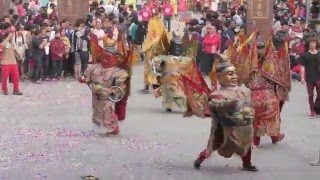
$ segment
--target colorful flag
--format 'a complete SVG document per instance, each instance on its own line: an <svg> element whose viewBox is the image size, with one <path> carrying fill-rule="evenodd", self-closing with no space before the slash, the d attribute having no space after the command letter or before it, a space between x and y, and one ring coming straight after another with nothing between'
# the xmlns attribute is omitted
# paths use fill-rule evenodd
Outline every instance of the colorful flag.
<svg viewBox="0 0 320 180"><path fill-rule="evenodd" d="M284 86L282 81L281 79L280 70L280 66L275 48L274 48L272 39L272 35L270 35L266 42L265 53L264 58L262 64L261 72L262 76L263 76L271 81L283 86Z"/></svg>
<svg viewBox="0 0 320 180"><path fill-rule="evenodd" d="M183 84L184 87L183 90L187 99L187 102L189 107L195 115L202 118L206 116L206 111L208 108L208 94L204 88L202 87L197 83L191 80L185 76L183 75L181 75L181 80Z"/></svg>
<svg viewBox="0 0 320 180"><path fill-rule="evenodd" d="M92 62L94 65L97 61L97 57L101 54L102 54L103 50L98 44L98 39L96 35L92 34L90 36L90 45L92 58Z"/></svg>
<svg viewBox="0 0 320 180"><path fill-rule="evenodd" d="M180 74L179 83L185 95L187 100L188 106L192 112L196 115L200 117L204 117L207 113L208 107L208 98L207 98L211 91L204 79L202 75L195 62L196 61L192 61L190 65L187 69L184 69L182 73L181 71Z"/></svg>
<svg viewBox="0 0 320 180"><path fill-rule="evenodd" d="M132 71L133 63L135 56L135 54L134 45L131 45L129 52L130 53L126 56L122 66L127 72L129 75L125 82L126 86L126 93L129 97L130 96L131 88L131 83Z"/></svg>
<svg viewBox="0 0 320 180"><path fill-rule="evenodd" d="M218 59L217 61L216 59L213 65L212 69L209 76L210 76L211 81L212 91L217 90L218 86L217 72L216 69L219 63Z"/></svg>
<svg viewBox="0 0 320 180"><path fill-rule="evenodd" d="M117 49L118 52L122 54L123 54L124 57L127 57L128 53L126 46L126 42L125 35L124 33L120 34L119 35Z"/></svg>
<svg viewBox="0 0 320 180"><path fill-rule="evenodd" d="M258 71L259 65L258 51L257 42L257 31L255 31L254 34L255 34L253 38L253 42L250 48L250 55L249 55L251 60L250 65L250 73Z"/></svg>
<svg viewBox="0 0 320 180"><path fill-rule="evenodd" d="M246 83L248 81L250 73L250 58L248 55L250 50L248 46L248 42L253 39L253 35L251 35L246 41L244 38L240 38L240 43L237 49L237 53L235 62L232 62L235 66L237 70L238 74L238 81L239 85Z"/></svg>
<svg viewBox="0 0 320 180"><path fill-rule="evenodd" d="M195 61L193 61L192 60L191 65L188 69L183 70L183 72L180 72L181 74L189 79L194 82L205 91L205 92L210 93L211 91L202 75L202 74L197 66Z"/></svg>
<svg viewBox="0 0 320 180"><path fill-rule="evenodd" d="M191 39L189 38L190 32L186 32L182 38L183 46L183 56L193 57L191 58L194 60L196 60L197 55L198 51L199 41L199 37L194 37L196 36L191 33Z"/></svg>
<svg viewBox="0 0 320 180"><path fill-rule="evenodd" d="M288 44L286 41L280 49L279 49L277 53L278 57L279 70L282 84L286 87L286 88L291 89L291 77L290 62L288 50Z"/></svg>

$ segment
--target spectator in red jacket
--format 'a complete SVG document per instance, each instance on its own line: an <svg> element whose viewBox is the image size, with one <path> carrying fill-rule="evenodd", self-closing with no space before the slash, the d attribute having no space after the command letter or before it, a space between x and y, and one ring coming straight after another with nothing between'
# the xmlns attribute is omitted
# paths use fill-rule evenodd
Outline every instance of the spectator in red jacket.
<svg viewBox="0 0 320 180"><path fill-rule="evenodd" d="M205 75L208 75L209 73L212 69L213 63L214 63L215 55L220 52L221 46L221 38L217 31L217 27L210 24L209 23L206 27L207 32L203 38L202 44L203 46L203 57L200 61L200 68L201 72Z"/></svg>
<svg viewBox="0 0 320 180"><path fill-rule="evenodd" d="M45 19L46 13L44 7L43 7L41 8L40 9L40 10L37 16L35 17L34 22L34 23L41 24Z"/></svg>
<svg viewBox="0 0 320 180"><path fill-rule="evenodd" d="M65 52L65 45L62 39L60 39L60 33L58 30L55 35L55 39L52 40L50 46L52 66L52 79L54 80L58 80L56 79L62 80L61 75L62 75L63 67L63 56Z"/></svg>

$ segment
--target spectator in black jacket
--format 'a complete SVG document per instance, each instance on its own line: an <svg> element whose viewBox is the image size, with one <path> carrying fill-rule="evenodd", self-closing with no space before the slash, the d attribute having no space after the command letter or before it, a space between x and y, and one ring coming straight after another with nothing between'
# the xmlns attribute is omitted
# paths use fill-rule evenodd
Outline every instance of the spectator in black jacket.
<svg viewBox="0 0 320 180"><path fill-rule="evenodd" d="M146 27L143 23L139 22L138 25L138 27L136 33L136 37L134 43L137 45L142 45L144 41L147 31Z"/></svg>
<svg viewBox="0 0 320 180"><path fill-rule="evenodd" d="M142 62L143 60L144 62L144 56L142 52L142 45L144 41L145 37L147 33L147 29L145 25L141 22L139 22L138 25L137 29L135 33L135 37L133 42L136 46L137 44L138 51Z"/></svg>

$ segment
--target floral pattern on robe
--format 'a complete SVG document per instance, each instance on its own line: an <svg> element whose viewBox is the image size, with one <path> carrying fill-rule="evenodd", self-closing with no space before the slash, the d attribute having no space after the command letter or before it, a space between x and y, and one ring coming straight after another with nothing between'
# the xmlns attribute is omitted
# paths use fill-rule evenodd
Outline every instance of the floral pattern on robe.
<svg viewBox="0 0 320 180"><path fill-rule="evenodd" d="M279 99L276 92L276 85L263 77L259 74L254 74L247 86L251 89L251 94L253 105L255 112L255 118L256 120L254 125L255 131L255 136L263 136L266 134L269 136L277 136L280 132L280 110Z"/></svg>
<svg viewBox="0 0 320 180"><path fill-rule="evenodd" d="M191 66L192 59L188 57L180 56L182 57L168 56L164 55L160 55L153 58L154 64L155 69L152 70L153 73L155 73L154 70L156 70L158 74L156 75L160 76L160 83L161 94L163 98L162 101L163 107L167 109L172 109L175 105L179 107L181 109L186 110L187 101L183 90L180 84L179 85L179 80L181 73L183 74L185 70L188 66Z"/></svg>
<svg viewBox="0 0 320 180"><path fill-rule="evenodd" d="M209 96L211 100L210 105L212 112L212 120L211 131L206 151L209 157L212 152L217 150L220 155L226 158L230 158L234 153L242 156L248 152L251 147L253 135L253 129L254 111L252 107L251 101L250 90L244 87L237 87L233 88L225 88L218 90L211 94Z"/></svg>
<svg viewBox="0 0 320 180"><path fill-rule="evenodd" d="M99 126L101 124L105 127L111 132L111 131L119 129L118 123L118 119L114 112L115 108L115 103L108 99L108 90L113 86L118 86L125 89L125 81L128 77L128 73L126 71L116 67L108 68L103 68L101 64L95 64L90 66L89 66L86 72L86 76L92 83L103 86L103 93L98 93L93 90L92 97L93 116L92 119L93 123Z"/></svg>

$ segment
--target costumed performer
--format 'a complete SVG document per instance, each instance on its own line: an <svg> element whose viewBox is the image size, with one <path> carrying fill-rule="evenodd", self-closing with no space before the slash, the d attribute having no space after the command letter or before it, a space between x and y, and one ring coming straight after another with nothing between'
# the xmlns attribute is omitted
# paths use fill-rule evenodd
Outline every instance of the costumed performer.
<svg viewBox="0 0 320 180"><path fill-rule="evenodd" d="M144 79L145 87L139 92L144 93L149 93L149 88L153 81L156 81L155 77L153 73L151 74L150 66L152 58L161 54L167 54L169 46L169 39L163 23L159 17L157 16L153 16L149 22L147 34L146 38L142 45L142 50L145 54L144 69Z"/></svg>
<svg viewBox="0 0 320 180"><path fill-rule="evenodd" d="M235 66L228 62L221 62L217 67L217 77L220 85L220 89L214 92L209 95L209 104L212 114L212 122L211 131L206 149L202 151L197 159L194 163L194 168L199 169L202 162L211 155L213 151L218 151L219 155L229 159L234 154L240 155L242 160L243 170L251 171L255 171L259 170L251 164L251 149L253 134L253 129L254 111L251 105L250 89L242 86L238 86L237 78L237 74Z"/></svg>
<svg viewBox="0 0 320 180"><path fill-rule="evenodd" d="M286 97L286 92L290 85L290 72L288 59L283 49L280 54L276 52L272 41L272 35L267 39L266 43L262 42L258 42L259 37L257 37L258 33L257 31L251 34L247 40L245 37L242 30L240 29L239 34L236 38L236 43L230 46L229 47L227 52L232 63L234 63L239 74L238 78L238 82L240 85L245 84L251 91L251 99L255 113L254 130L254 137L253 141L255 146L260 145L260 138L266 134L271 137L272 142L276 143L280 141L284 138L284 134L280 134L280 102L283 102ZM248 42L252 41L254 41L249 49Z"/></svg>
<svg viewBox="0 0 320 180"><path fill-rule="evenodd" d="M126 108L129 95L130 97L131 88L131 84L132 70L133 62L136 62L137 57L135 53L135 46L131 45L130 49L128 50L126 46L126 41L124 32L119 35L117 46L117 53L115 53L118 60L118 67L127 71L128 75L128 77L125 82L126 86L125 92L125 96L118 102L117 102L115 107L115 111L118 117L118 120L121 121L125 119L126 117Z"/></svg>
<svg viewBox="0 0 320 180"><path fill-rule="evenodd" d="M167 112L171 112L175 104L181 109L186 110L187 106L186 96L185 98L184 92L179 83L180 74L184 72L184 70L190 68L192 65L192 58L184 56L182 56L182 49L183 51L182 42L178 36L171 41L169 49L169 55L160 55L153 58L153 67L154 67L152 71L157 75L157 84L153 84L153 88L155 88L156 98L162 96L162 103Z"/></svg>
<svg viewBox="0 0 320 180"><path fill-rule="evenodd" d="M280 141L284 138L284 134L280 133L280 99L277 93L277 86L281 85L279 78L281 78L279 74L282 68L275 57L278 57L275 53L273 45L272 40L270 37L267 42L268 46L265 42L260 42L257 44L258 52L257 68L250 73L250 77L247 86L251 91L251 96L255 112L254 135L254 145L256 146L260 145L260 138L266 134L269 136L274 144Z"/></svg>
<svg viewBox="0 0 320 180"><path fill-rule="evenodd" d="M93 115L92 120L95 125L99 126L103 125L107 130L107 134L112 134L114 135L119 133L118 117L115 113L115 102L111 101L108 97L115 93L111 89L111 87L116 86L122 89L126 88L125 82L128 77L128 73L124 70L117 67L118 62L116 56L110 52L102 51L103 52L96 57L96 64L89 66L85 74L85 78L81 79L80 82L92 84L92 97Z"/></svg>
<svg viewBox="0 0 320 180"><path fill-rule="evenodd" d="M105 36L104 41L104 50L113 54L117 60L117 67L126 70L129 75L125 82L126 86L126 95L118 102L116 102L115 107L115 112L117 116L119 121L123 121L126 117L126 109L128 97L130 93L130 83L131 79L130 78L131 66L131 62L127 62L131 56L129 56L125 45L125 37L123 33L114 33L113 37L111 39L110 36ZM114 37L116 36L117 38Z"/></svg>
<svg viewBox="0 0 320 180"><path fill-rule="evenodd" d="M186 24L186 28L184 31L184 35L182 36L183 50L183 56L191 57L193 60L197 61L198 57L199 55L200 57L199 50L199 44L201 40L201 36L197 31L196 33L196 29L194 26L198 25L198 20L194 19L196 20L191 20L187 23Z"/></svg>

